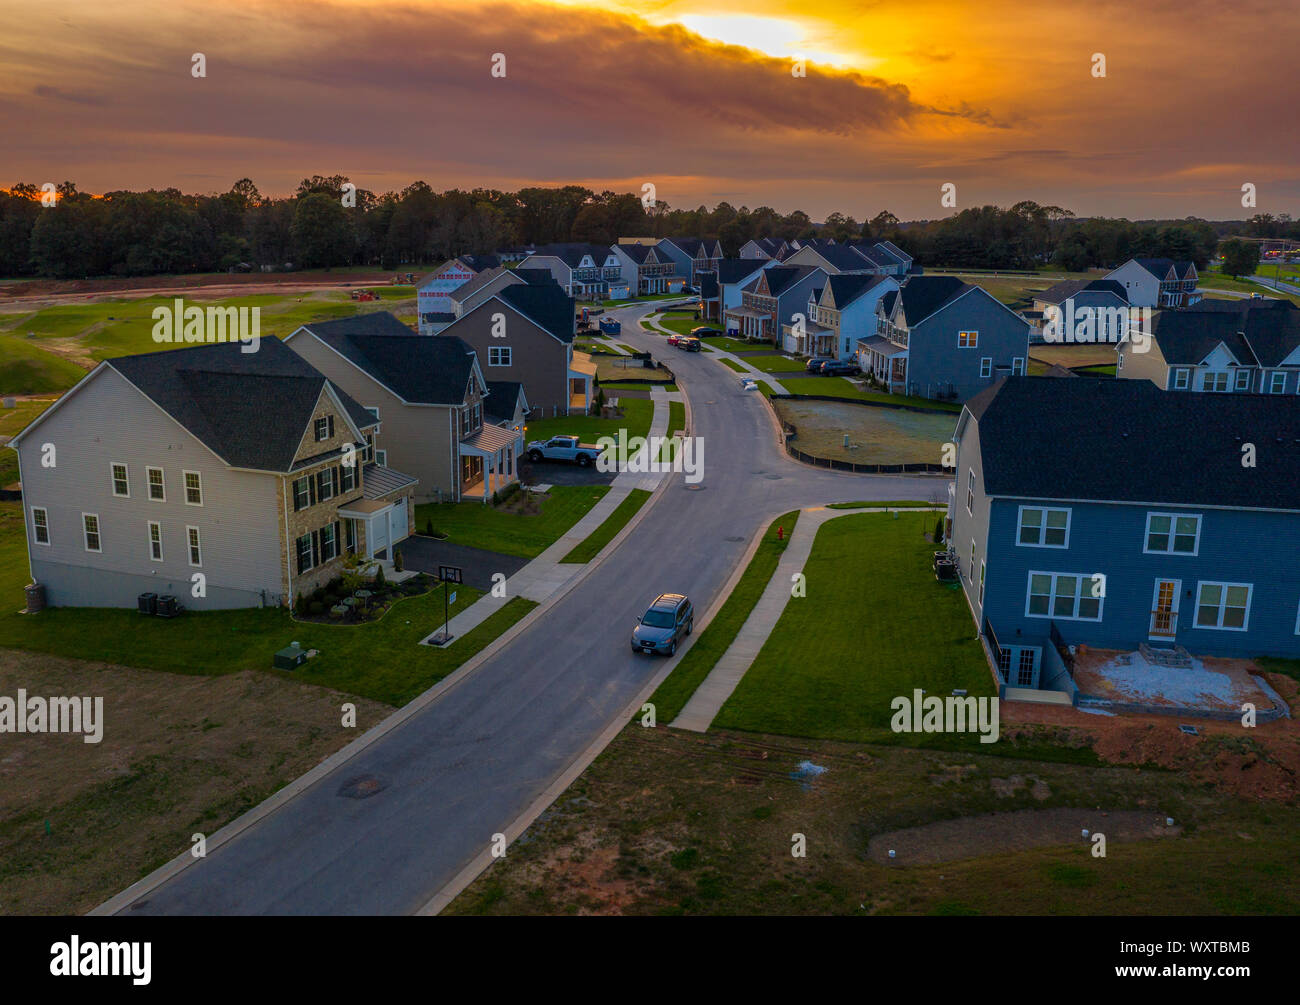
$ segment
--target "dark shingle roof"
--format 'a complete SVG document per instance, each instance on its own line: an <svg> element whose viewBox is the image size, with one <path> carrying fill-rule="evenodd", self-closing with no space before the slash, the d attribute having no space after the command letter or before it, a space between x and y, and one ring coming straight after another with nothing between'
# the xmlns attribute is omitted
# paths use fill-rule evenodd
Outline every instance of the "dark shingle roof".
<svg viewBox="0 0 1300 1005"><path fill-rule="evenodd" d="M1041 293L1033 294L1033 300L1058 305L1082 292L1110 293L1115 296L1123 303L1127 303L1127 294L1122 284L1114 280L1096 279L1098 280L1068 280L1057 283Z"/></svg>
<svg viewBox="0 0 1300 1005"><path fill-rule="evenodd" d="M111 359L106 362L232 467L288 472L327 381L324 375L276 338L262 338L257 352L242 353L240 343L220 343ZM332 387L349 416L360 429L375 425L373 416L337 386Z"/></svg>
<svg viewBox="0 0 1300 1005"><path fill-rule="evenodd" d="M501 262L498 256L490 254L468 254L458 256L458 260L472 271L476 273L483 271L500 267Z"/></svg>
<svg viewBox="0 0 1300 1005"><path fill-rule="evenodd" d="M916 325L935 313L945 305L973 288L959 278L948 276L917 276L908 279L900 288L899 294L906 322L909 327Z"/></svg>
<svg viewBox="0 0 1300 1005"><path fill-rule="evenodd" d="M519 395L523 388L523 383L514 381L487 381L488 396L484 403L484 410L487 415L497 421L505 421L513 419L515 410Z"/></svg>
<svg viewBox="0 0 1300 1005"><path fill-rule="evenodd" d="M985 493L998 496L1300 510L1294 472L1300 468L1300 396L1166 392L1149 381L1101 379L1058 380L1047 377L1010 377L977 394L965 406L978 422ZM1242 448L1246 442L1255 444L1261 461L1256 467L1242 467Z"/></svg>
<svg viewBox="0 0 1300 1005"><path fill-rule="evenodd" d="M875 275L843 274L830 277L828 283L837 310L842 310L850 305L868 291L883 282L887 282L888 278Z"/></svg>
<svg viewBox="0 0 1300 1005"><path fill-rule="evenodd" d="M389 333L379 334L350 330L339 322L306 325L305 328L374 379L409 403L458 405L463 402L475 359L473 349L456 336L418 336L407 330L404 335Z"/></svg>
<svg viewBox="0 0 1300 1005"><path fill-rule="evenodd" d="M823 271L815 267L809 266L776 266L763 270L762 275L756 276L751 283L746 285L746 289L751 290L766 276L769 293L772 297L777 297L813 273Z"/></svg>
<svg viewBox="0 0 1300 1005"><path fill-rule="evenodd" d="M514 270L514 274L521 278L527 283L534 285L544 285L549 284L559 286L550 270L543 268L528 268L522 266Z"/></svg>
<svg viewBox="0 0 1300 1005"><path fill-rule="evenodd" d="M751 275L763 267L763 260L755 259L724 258L719 260L716 272L719 282L723 284L736 283Z"/></svg>
<svg viewBox="0 0 1300 1005"><path fill-rule="evenodd" d="M574 299L566 295L558 284L525 284L506 287L498 292L497 296L563 342L572 342L575 332L576 320Z"/></svg>
<svg viewBox="0 0 1300 1005"><path fill-rule="evenodd" d="M1300 311L1288 301L1273 301L1286 307L1278 307L1261 301L1246 301L1247 306L1233 311L1194 308L1157 312L1152 324L1152 335L1166 361L1171 364L1199 364L1221 341L1242 365L1270 367L1277 366L1300 346Z"/></svg>
<svg viewBox="0 0 1300 1005"><path fill-rule="evenodd" d="M1172 267L1177 279L1187 279L1193 268L1193 263L1189 261L1177 261L1166 258L1134 258L1135 262L1154 276L1161 280L1165 280Z"/></svg>
<svg viewBox="0 0 1300 1005"><path fill-rule="evenodd" d="M717 273L710 271L699 274L699 283L700 295L702 299L713 299L718 297L719 291Z"/></svg>
<svg viewBox="0 0 1300 1005"><path fill-rule="evenodd" d="M571 268L579 268L584 255L590 255L598 268L602 266L610 253L610 247L587 243L570 242L550 244L537 248L533 255L557 257Z"/></svg>
<svg viewBox="0 0 1300 1005"><path fill-rule="evenodd" d="M329 321L311 322L304 326L317 334L334 332L352 335L415 335L413 329L398 319L391 312L379 311Z"/></svg>

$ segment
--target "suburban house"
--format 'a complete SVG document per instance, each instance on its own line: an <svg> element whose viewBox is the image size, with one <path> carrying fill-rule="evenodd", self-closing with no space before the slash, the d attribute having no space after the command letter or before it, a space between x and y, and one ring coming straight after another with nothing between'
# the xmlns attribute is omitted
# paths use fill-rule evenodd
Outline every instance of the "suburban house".
<svg viewBox="0 0 1300 1005"><path fill-rule="evenodd" d="M340 575L346 554L391 558L391 547L413 532L415 478L377 459L380 420L278 339L263 338L256 352L245 353L240 342L217 343L105 360L11 441L19 456L32 578L45 588L48 603L61 606L135 607L141 593L175 597L186 609L213 609L283 605ZM406 329L411 342L426 342Z"/></svg>
<svg viewBox="0 0 1300 1005"><path fill-rule="evenodd" d="M468 311L441 332L440 337L456 336L473 348L487 381L512 381L521 384L536 417L586 413L593 399L596 368L586 353L574 353L573 345L576 328L575 301L554 283L530 283L507 285Z"/></svg>
<svg viewBox="0 0 1300 1005"><path fill-rule="evenodd" d="M489 500L493 493L517 480L517 462L523 447L523 431L503 428L484 415L494 407L474 350L452 334L427 339L414 335L391 314L381 313L303 325L285 339L286 344L347 393L383 424L383 461L420 479L416 502L438 501ZM499 407L512 421L517 412L518 386L512 399L507 391Z"/></svg>
<svg viewBox="0 0 1300 1005"><path fill-rule="evenodd" d="M1149 380L1161 389L1284 395L1300 393L1300 311L1291 301L1261 298L1236 301L1204 301L1189 309L1156 312L1147 332L1129 334L1116 348L1116 377Z"/></svg>
<svg viewBox="0 0 1300 1005"><path fill-rule="evenodd" d="M712 271L699 273L699 286L702 318L720 322L728 308L741 306L743 287L756 277L759 271L773 262L763 259L724 259L719 260Z"/></svg>
<svg viewBox="0 0 1300 1005"><path fill-rule="evenodd" d="M522 383L515 381L488 381L487 386L487 396L484 402L485 421L505 428L513 428L522 435L530 408Z"/></svg>
<svg viewBox="0 0 1300 1005"><path fill-rule="evenodd" d="M850 244L839 244L829 241L809 242L783 259L782 265L805 265L823 269L828 275L845 274L859 274L905 276L913 264L911 258L888 243L873 244L860 243Z"/></svg>
<svg viewBox="0 0 1300 1005"><path fill-rule="evenodd" d="M1121 282L1111 279L1069 280L1060 282L1034 295L1031 322L1043 321L1031 333L1031 342L1117 342L1127 329L1130 307L1125 287Z"/></svg>
<svg viewBox="0 0 1300 1005"><path fill-rule="evenodd" d="M793 318L793 314L805 311L812 291L824 285L828 275L821 269L805 266L772 265L760 270L756 276L743 286L740 306L728 308L724 313L724 328L729 335L779 345L782 337L782 325Z"/></svg>
<svg viewBox="0 0 1300 1005"><path fill-rule="evenodd" d="M739 258L747 260L773 260L778 261L791 250L789 243L779 238L764 237L750 240L739 249Z"/></svg>
<svg viewBox="0 0 1300 1005"><path fill-rule="evenodd" d="M614 245L610 251L618 259L623 280L636 295L651 295L676 292L680 292L686 281L684 277L677 273L677 263L661 245L630 243Z"/></svg>
<svg viewBox="0 0 1300 1005"><path fill-rule="evenodd" d="M1004 376L1024 374L1028 352L1029 323L981 288L949 276L911 276L894 292L886 292L877 303L877 334L858 342L858 361L863 371L884 382L890 392L931 398L965 400Z"/></svg>
<svg viewBox="0 0 1300 1005"><path fill-rule="evenodd" d="M698 276L702 272L715 270L723 255L721 245L716 239L684 238L664 238L655 245L656 249L665 253L673 260L676 268L675 275L694 287L698 285Z"/></svg>
<svg viewBox="0 0 1300 1005"><path fill-rule="evenodd" d="M501 261L494 255L462 255L445 263L417 284L418 331L422 335L432 335L455 318L450 298L452 293L471 280L481 272L500 267Z"/></svg>
<svg viewBox="0 0 1300 1005"><path fill-rule="evenodd" d="M1167 395L1148 381L1080 380L1022 377L1001 382L968 401L956 426L956 478L950 489L948 522L958 575L976 623L1009 686L1066 690L1066 662L1079 646L1130 653L1145 648L1143 664L1177 667L1192 657L1300 656L1300 574L1290 542L1300 530L1300 502L1294 476L1300 464L1300 396L1272 399L1258 395ZM1249 443L1257 450L1255 465L1243 464L1243 446Z"/></svg>
<svg viewBox="0 0 1300 1005"><path fill-rule="evenodd" d="M481 272L450 295L450 304L454 320L484 301L506 286L528 283L537 284L555 284L550 270L526 267L511 269L499 267Z"/></svg>
<svg viewBox="0 0 1300 1005"><path fill-rule="evenodd" d="M607 246L583 243L559 243L539 247L526 261L529 269L546 269L566 294L577 299L588 300L623 299L630 294L623 277L621 262L613 250Z"/></svg>
<svg viewBox="0 0 1300 1005"><path fill-rule="evenodd" d="M1198 303L1203 297L1197 289L1198 275L1195 265L1190 261L1176 261L1164 258L1134 258L1103 277L1121 285L1130 306L1161 309L1184 307Z"/></svg>
<svg viewBox="0 0 1300 1005"><path fill-rule="evenodd" d="M784 351L796 354L851 360L855 358L859 341L871 335L876 329L876 306L885 293L896 292L900 284L892 277L858 274L843 274L828 276L823 288L812 291L802 324L786 324L782 326Z"/></svg>

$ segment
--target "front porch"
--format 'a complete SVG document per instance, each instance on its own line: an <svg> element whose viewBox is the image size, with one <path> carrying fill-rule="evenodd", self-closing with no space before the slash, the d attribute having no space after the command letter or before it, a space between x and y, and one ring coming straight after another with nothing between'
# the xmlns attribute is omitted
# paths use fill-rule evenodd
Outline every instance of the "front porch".
<svg viewBox="0 0 1300 1005"><path fill-rule="evenodd" d="M418 480L411 476L372 462L363 467L363 497L338 510L339 517L343 524L343 549L345 553L356 553L368 558L392 559L391 548L407 538L411 532L414 511L412 495Z"/></svg>
<svg viewBox="0 0 1300 1005"><path fill-rule="evenodd" d="M574 351L567 373L570 413L585 414L589 411L593 397L593 388L597 373L597 367L589 354Z"/></svg>
<svg viewBox="0 0 1300 1005"><path fill-rule="evenodd" d="M858 353L859 365L864 375L872 377L883 384L889 393L907 394L908 350L879 335L858 341Z"/></svg>
<svg viewBox="0 0 1300 1005"><path fill-rule="evenodd" d="M730 309L726 312L725 327L727 335L755 341L771 341L768 329L770 316L751 308L739 307Z"/></svg>
<svg viewBox="0 0 1300 1005"><path fill-rule="evenodd" d="M460 441L460 500L488 502L497 491L518 480L517 464L523 447L523 434L510 428L487 425L474 434Z"/></svg>

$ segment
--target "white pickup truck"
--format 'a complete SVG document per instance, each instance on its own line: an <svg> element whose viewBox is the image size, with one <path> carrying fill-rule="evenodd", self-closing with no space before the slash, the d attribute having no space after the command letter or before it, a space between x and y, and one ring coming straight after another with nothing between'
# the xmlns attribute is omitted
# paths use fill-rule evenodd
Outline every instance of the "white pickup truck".
<svg viewBox="0 0 1300 1005"><path fill-rule="evenodd" d="M533 441L527 445L527 456L530 461L535 462L545 460L574 462L585 467L594 463L601 453L601 448L592 444L581 443L578 436L562 435L553 437L546 441Z"/></svg>

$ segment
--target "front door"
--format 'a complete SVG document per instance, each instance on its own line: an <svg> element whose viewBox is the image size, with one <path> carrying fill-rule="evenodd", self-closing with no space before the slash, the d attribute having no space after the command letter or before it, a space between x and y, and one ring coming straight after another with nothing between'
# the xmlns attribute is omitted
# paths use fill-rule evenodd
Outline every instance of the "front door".
<svg viewBox="0 0 1300 1005"><path fill-rule="evenodd" d="M1181 583L1177 580L1156 579L1154 590L1149 634L1152 639L1163 639L1170 640L1175 637Z"/></svg>

